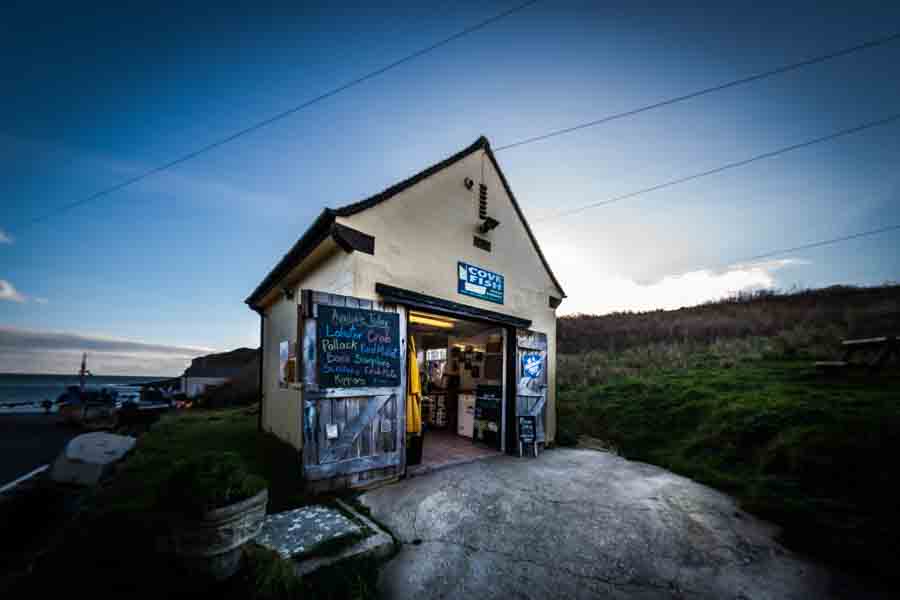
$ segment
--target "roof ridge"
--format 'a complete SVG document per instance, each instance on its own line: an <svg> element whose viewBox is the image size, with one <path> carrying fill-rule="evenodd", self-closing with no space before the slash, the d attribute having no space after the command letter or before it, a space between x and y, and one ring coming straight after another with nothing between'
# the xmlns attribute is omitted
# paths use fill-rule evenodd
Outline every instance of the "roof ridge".
<svg viewBox="0 0 900 600"><path fill-rule="evenodd" d="M420 181L427 178L466 157L477 150L490 150L490 143L486 136L481 135L476 141L467 147L443 160L428 167L399 182L392 185L378 193L359 201L331 209L337 216L349 216L367 209L411 187Z"/></svg>

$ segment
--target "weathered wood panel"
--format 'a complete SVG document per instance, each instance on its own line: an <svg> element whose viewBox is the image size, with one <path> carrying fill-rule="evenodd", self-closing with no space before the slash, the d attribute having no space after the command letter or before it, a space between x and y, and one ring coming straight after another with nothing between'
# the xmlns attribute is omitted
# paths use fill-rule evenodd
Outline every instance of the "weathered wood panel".
<svg viewBox="0 0 900 600"><path fill-rule="evenodd" d="M508 402L507 400L509 392L508 388L509 384L507 371L508 367L508 337L510 337L508 328L502 329L502 374L501 381L504 387L501 414L501 453L505 453L507 449L507 427L509 427L508 408Z"/></svg>
<svg viewBox="0 0 900 600"><path fill-rule="evenodd" d="M395 465L399 462L399 453L387 453L379 455L366 457L359 457L342 461L310 466L306 468L306 477L309 479L323 479L358 473L375 469L379 469Z"/></svg>
<svg viewBox="0 0 900 600"><path fill-rule="evenodd" d="M373 420L384 406L394 395L373 397L367 404L365 411L352 421L347 416L347 406L354 399L330 400L345 412L341 415L342 430L337 440L332 440L333 444L321 457L321 462L329 462L343 459L347 454L367 424Z"/></svg>
<svg viewBox="0 0 900 600"><path fill-rule="evenodd" d="M396 481L400 478L399 467L393 466L379 469L373 469L351 474L334 476L322 479L313 479L307 478L306 489L310 494L317 494L342 490L350 488L364 490L387 482Z"/></svg>
<svg viewBox="0 0 900 600"><path fill-rule="evenodd" d="M395 428L394 442L392 449L399 452L400 457L399 466L400 474L405 473L406 457L406 446L405 442L406 422L405 408L406 404L407 366L406 360L407 338L407 322L406 309L402 307L394 307L400 314L401 364L401 379L398 393L394 402L392 415Z"/></svg>
<svg viewBox="0 0 900 600"><path fill-rule="evenodd" d="M536 435L539 442L545 442L545 429L544 424L546 420L546 394L539 396L533 396L517 395L517 415L533 415L537 417L536 422Z"/></svg>
<svg viewBox="0 0 900 600"><path fill-rule="evenodd" d="M302 345L300 358L302 375L302 381L304 389L313 390L317 387L316 363L317 359L316 336L316 323L313 317L304 317L302 328Z"/></svg>
<svg viewBox="0 0 900 600"><path fill-rule="evenodd" d="M358 456L367 456L373 454L370 443L372 426L370 422L363 430L358 439ZM358 400L358 413L362 415L371 399L366 397L365 397Z"/></svg>
<svg viewBox="0 0 900 600"><path fill-rule="evenodd" d="M396 392L396 388L392 387L372 387L368 388L325 388L311 391L308 396L312 398L337 398L366 397L384 395L388 395Z"/></svg>
<svg viewBox="0 0 900 600"><path fill-rule="evenodd" d="M303 456L304 478L316 482L315 489L322 491L370 484L374 481L393 479L402 474L405 451L405 403L406 317L404 308L369 300L352 298L323 292L303 290L301 298L311 306L303 307L302 344L303 412L305 440ZM317 356L316 321L319 314L318 307L322 304L400 313L400 334L398 342L401 356L401 386L386 388L320 388L316 379ZM338 426L338 438L329 440L327 434L328 425Z"/></svg>
<svg viewBox="0 0 900 600"><path fill-rule="evenodd" d="M545 443L546 439L545 431L547 388L546 384L547 372L547 337L545 333L528 330L517 330L516 335L517 354L516 359L516 399L517 415L536 415L536 438L538 442ZM544 357L544 366L541 380L536 383L533 379L528 386L523 385L522 356L531 353L542 353Z"/></svg>
<svg viewBox="0 0 900 600"><path fill-rule="evenodd" d="M392 425L396 422L396 412L397 398L394 397L386 404L382 418L379 419L376 433L377 445L380 452L391 452L396 449L396 445L394 444L395 432Z"/></svg>
<svg viewBox="0 0 900 600"><path fill-rule="evenodd" d="M334 422L332 407L332 402L329 398L318 403L319 425L317 433L318 449L316 455L316 464L320 463L324 453L327 453L330 444L327 438L327 425Z"/></svg>
<svg viewBox="0 0 900 600"><path fill-rule="evenodd" d="M347 410L347 422L352 423L356 421L360 418L360 406L362 399L360 398L352 398L347 400L346 404ZM347 456L353 458L361 456L360 448L361 448L360 438L364 435L365 429L367 424L363 424L362 430L353 442Z"/></svg>
<svg viewBox="0 0 900 600"><path fill-rule="evenodd" d="M517 347L523 349L542 350L546 351L548 347L547 337L545 333L528 330L521 330L517 330Z"/></svg>
<svg viewBox="0 0 900 600"><path fill-rule="evenodd" d="M318 403L306 398L302 398L303 406L302 422L303 447L302 445L304 467L311 464L316 464L318 460L317 450L318 446L316 443L319 426Z"/></svg>

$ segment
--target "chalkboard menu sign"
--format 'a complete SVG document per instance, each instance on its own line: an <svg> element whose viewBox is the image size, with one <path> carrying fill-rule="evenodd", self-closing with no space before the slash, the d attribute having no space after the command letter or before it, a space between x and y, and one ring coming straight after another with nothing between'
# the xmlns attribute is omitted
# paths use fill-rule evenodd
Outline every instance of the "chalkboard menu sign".
<svg viewBox="0 0 900 600"><path fill-rule="evenodd" d="M400 358L399 315L395 313L372 311L355 308L319 305L316 325L317 337L317 364L318 386L328 388L382 387L393 387L400 385L402 369Z"/></svg>
<svg viewBox="0 0 900 600"><path fill-rule="evenodd" d="M518 416L518 432L519 442L529 444L536 442L536 418L534 415Z"/></svg>
<svg viewBox="0 0 900 600"><path fill-rule="evenodd" d="M474 439L487 444L493 447L500 448L500 433L501 415L502 387L498 385L479 384L476 388L474 423Z"/></svg>

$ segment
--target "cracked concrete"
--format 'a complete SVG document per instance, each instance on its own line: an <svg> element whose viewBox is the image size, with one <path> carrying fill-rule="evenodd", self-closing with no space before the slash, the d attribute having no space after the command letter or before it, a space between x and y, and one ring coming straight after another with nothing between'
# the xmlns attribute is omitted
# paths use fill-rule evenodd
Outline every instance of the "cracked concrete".
<svg viewBox="0 0 900 600"><path fill-rule="evenodd" d="M774 541L775 527L741 511L730 497L659 468L596 451L556 449L533 459L499 456L369 491L360 498L377 520L390 528L403 545L399 554L383 568L378 588L385 598L623 598L646 599L670 598L761 599L859 597L858 590L841 589L826 569L792 554Z"/></svg>

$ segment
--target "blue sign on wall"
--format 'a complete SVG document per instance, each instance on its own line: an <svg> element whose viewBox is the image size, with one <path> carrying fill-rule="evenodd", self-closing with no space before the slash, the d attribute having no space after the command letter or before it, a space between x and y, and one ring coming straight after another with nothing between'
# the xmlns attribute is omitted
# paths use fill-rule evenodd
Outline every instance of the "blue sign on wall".
<svg viewBox="0 0 900 600"><path fill-rule="evenodd" d="M526 352L522 354L522 376L530 379L539 380L543 374L544 367L543 352Z"/></svg>
<svg viewBox="0 0 900 600"><path fill-rule="evenodd" d="M504 276L467 263L460 261L458 265L458 293L500 304L504 303Z"/></svg>

